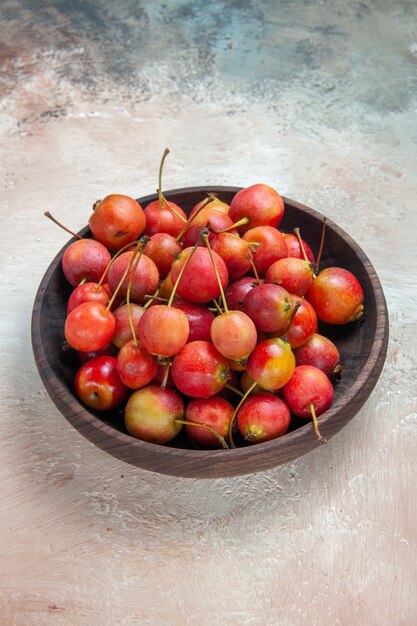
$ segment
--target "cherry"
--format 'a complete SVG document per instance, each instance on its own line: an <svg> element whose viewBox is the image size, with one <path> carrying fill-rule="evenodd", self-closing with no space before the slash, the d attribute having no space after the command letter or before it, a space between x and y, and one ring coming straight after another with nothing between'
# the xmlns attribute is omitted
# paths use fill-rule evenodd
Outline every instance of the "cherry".
<svg viewBox="0 0 417 626"><path fill-rule="evenodd" d="M255 184L239 191L235 195L230 205L229 216L235 222L243 218L247 218L247 223L240 226L240 231L245 232L253 227L268 225L266 226L278 227L282 219L284 212L284 202L281 196L272 188L264 184Z"/></svg>
<svg viewBox="0 0 417 626"><path fill-rule="evenodd" d="M278 284L289 292L303 297L312 284L314 275L312 265L304 260L299 258L287 257L277 261L270 266L265 276L266 281Z"/></svg>
<svg viewBox="0 0 417 626"><path fill-rule="evenodd" d="M284 401L270 393L262 392L253 395L247 398L242 404L237 414L237 422L238 428L245 440L251 443L258 443L271 440L281 436L287 432L290 422L290 411Z"/></svg>
<svg viewBox="0 0 417 626"><path fill-rule="evenodd" d="M228 271L229 279L234 280L239 279L247 273L251 266L248 256L251 254L249 245L246 241L235 235L228 233L221 233L210 236L210 243L214 251L222 258L226 265Z"/></svg>
<svg viewBox="0 0 417 626"><path fill-rule="evenodd" d="M138 389L149 384L155 376L157 372L158 365L156 357L151 355L142 347L133 340L123 345L117 356L117 370L122 381L126 386L132 389Z"/></svg>
<svg viewBox="0 0 417 626"><path fill-rule="evenodd" d="M90 301L80 305L69 313L65 323L65 338L70 345L77 350L84 351L95 351L103 348L111 341L115 331L116 322L113 314L102 303Z"/></svg>
<svg viewBox="0 0 417 626"><path fill-rule="evenodd" d="M209 253L206 248L198 248L186 268L177 289L177 293L183 298L192 302L201 303L207 302L218 297L220 293L219 287ZM176 281L183 266L192 252L193 248L186 248L180 254L180 258L174 261L171 272L172 282ZM217 268L219 272L223 288L227 287L228 275L227 268L223 260L217 253L213 252Z"/></svg>
<svg viewBox="0 0 417 626"><path fill-rule="evenodd" d="M150 385L136 391L130 396L125 409L125 426L129 433L133 436L144 441L159 444L164 444L170 441L178 434L182 427L178 420L182 420L184 416L184 404L178 393L172 389L165 389L154 385Z"/></svg>
<svg viewBox="0 0 417 626"><path fill-rule="evenodd" d="M318 327L317 316L314 309L308 301L304 298L291 294L291 300L293 301L295 314L289 327L282 338L289 342L290 346L294 349L306 343L317 331Z"/></svg>
<svg viewBox="0 0 417 626"><path fill-rule="evenodd" d="M225 296L228 307L233 310L243 310L243 305L245 297L249 291L259 284L253 277L245 276L237 280L230 282L225 291Z"/></svg>
<svg viewBox="0 0 417 626"><path fill-rule="evenodd" d="M189 323L187 317L183 311L167 305L153 305L144 312L139 322L139 339L142 344L150 354L165 358L172 356L181 350L187 341L189 333Z"/></svg>
<svg viewBox="0 0 417 626"><path fill-rule="evenodd" d="M332 341L323 335L318 334L314 334L305 344L293 350L296 361L296 365L312 365L323 371L328 377L339 377L343 367L340 363L340 354L338 349Z"/></svg>
<svg viewBox="0 0 417 626"><path fill-rule="evenodd" d="M214 209L218 212L223 213L227 215L229 211L229 205L211 194L206 197L206 198L195 205L191 211L189 215L190 218L194 216L195 213L199 213L202 207L206 207L210 209Z"/></svg>
<svg viewBox="0 0 417 626"><path fill-rule="evenodd" d="M99 302L106 307L110 299L109 291L104 287L92 282L86 282L77 286L71 294L67 304L67 313L69 313L78 306L84 302L91 301Z"/></svg>
<svg viewBox="0 0 417 626"><path fill-rule="evenodd" d="M258 344L250 356L247 365L247 372L252 379L263 388L267 390L275 390L284 386L290 380L295 368L295 358L288 343L279 338L273 338L264 341Z"/></svg>
<svg viewBox="0 0 417 626"><path fill-rule="evenodd" d="M210 431L214 430L219 435L224 438L227 437L229 426L234 410L233 406L226 400L218 396L214 396L204 399L194 399L189 402L186 408L185 415L187 423L186 428L187 434L191 440L205 447L211 448L215 448L219 447L219 437ZM212 430L209 430L197 426L202 425L209 427Z"/></svg>
<svg viewBox="0 0 417 626"><path fill-rule="evenodd" d="M128 389L122 382L118 374L116 366L117 362L115 357L109 356L99 356L89 360L80 367L75 378L75 391L78 397L83 403L91 408L102 411L111 410L118 406L124 401L128 394Z"/></svg>
<svg viewBox="0 0 417 626"><path fill-rule="evenodd" d="M211 325L214 319L214 313L205 306L199 304L188 302L185 300L178 300L173 303L173 307L182 310L188 318L189 326L189 335L187 340L188 342L201 340L204 341L211 341L210 332Z"/></svg>
<svg viewBox="0 0 417 626"><path fill-rule="evenodd" d="M165 149L160 163L159 172L159 176L158 199L148 204L144 211L146 222L145 234L151 237L156 234L165 233L170 235L175 238L180 232L187 218L182 208L172 202L168 202L163 195L162 190L162 173L165 160L169 153L169 149Z"/></svg>
<svg viewBox="0 0 417 626"><path fill-rule="evenodd" d="M318 427L316 418L327 410L332 404L334 395L334 391L333 387L325 373L313 366L307 365L300 365L295 368L292 378L282 389L282 395L291 412L299 417L306 418L313 418L314 429L320 443L327 441L320 434Z"/></svg>
<svg viewBox="0 0 417 626"><path fill-rule="evenodd" d="M362 288L355 276L349 271L345 269L336 267L330 267L321 271L314 280L310 288L306 294L306 299L311 303L315 310L318 318L325 323L341 325L360 319L363 315L363 306L364 296Z"/></svg>
<svg viewBox="0 0 417 626"><path fill-rule="evenodd" d="M81 281L98 282L111 260L111 255L105 246L101 243L92 239L79 239L67 247L62 258L62 268L65 277L72 286L76 287Z"/></svg>
<svg viewBox="0 0 417 626"><path fill-rule="evenodd" d="M288 253L284 238L280 232L271 226L259 226L249 230L243 235L243 239L253 244L259 244L254 253L253 258L256 269L260 276L264 276L271 265L278 260L287 257Z"/></svg>
<svg viewBox="0 0 417 626"><path fill-rule="evenodd" d="M138 334L139 321L144 313L144 308L131 302L129 305L125 304L116 309L113 314L116 322L116 326L114 335L112 341L115 346L120 349L129 341L133 340L133 335L130 323L133 323L135 334ZM130 310L130 315L131 321L129 320L129 308Z"/></svg>
<svg viewBox="0 0 417 626"><path fill-rule="evenodd" d="M179 353L174 356L172 370L172 374L174 382L179 391L193 398L204 398L217 394L224 386L230 377L229 369L227 359L221 355L212 343L203 341L195 341L186 344Z"/></svg>
<svg viewBox="0 0 417 626"><path fill-rule="evenodd" d="M143 254L140 259L134 272L131 293L131 299L135 302L140 304L144 302L144 296L155 292L159 284L159 274L155 263L148 257ZM121 254L112 264L108 272L107 280L110 288L113 294L130 264L132 265L135 258L135 251L128 251ZM125 297L127 293L127 288L129 280L128 271L125 277L121 284L119 292L119 296Z"/></svg>
<svg viewBox="0 0 417 626"><path fill-rule="evenodd" d="M251 388L250 394L251 393L258 393L264 391L264 390L260 385L256 384L253 386L255 382L251 376L250 376L246 370L245 370L242 375L240 381L240 387L244 393L244 394Z"/></svg>
<svg viewBox="0 0 417 626"><path fill-rule="evenodd" d="M175 257L177 255L181 252L182 248L181 244L171 235L163 232L159 232L152 235L146 245L146 249L144 253L147 257L151 258L155 264L161 277L166 277L170 270Z"/></svg>
<svg viewBox="0 0 417 626"><path fill-rule="evenodd" d="M187 247L194 245L198 238L202 229L204 228L208 228L215 233L219 233L226 229L233 229L233 222L228 215L223 212L216 210L216 205L212 208L204 207L197 215L197 211L193 216L190 216L190 224L182 237L183 244Z"/></svg>
<svg viewBox="0 0 417 626"><path fill-rule="evenodd" d="M284 334L290 324L293 308L293 304L289 294L283 287L273 284L261 284L251 289L246 295L243 304L243 311L252 319L255 324L257 329L264 332L274 332L274 336L278 336Z"/></svg>
<svg viewBox="0 0 417 626"><path fill-rule="evenodd" d="M304 256L297 236L293 234L289 233L282 233L287 247L288 253L288 257L304 259ZM315 261L314 255L309 245L303 240L302 241L307 258L310 263L314 265Z"/></svg>
<svg viewBox="0 0 417 626"><path fill-rule="evenodd" d="M143 210L139 203L131 197L120 194L112 194L96 202L93 208L93 212L89 220L89 225L94 238L111 250L118 250L127 244L136 241L145 229L146 219Z"/></svg>

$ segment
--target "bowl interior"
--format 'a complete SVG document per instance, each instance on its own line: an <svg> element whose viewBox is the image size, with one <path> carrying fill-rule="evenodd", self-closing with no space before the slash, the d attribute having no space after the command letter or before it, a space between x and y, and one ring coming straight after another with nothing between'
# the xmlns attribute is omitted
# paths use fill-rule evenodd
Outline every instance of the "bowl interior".
<svg viewBox="0 0 417 626"><path fill-rule="evenodd" d="M176 475L217 476L233 475L274 466L300 455L317 445L309 421L292 418L290 431L278 440L231 450L208 451L195 449L183 432L166 447L139 441L130 436L124 428L122 407L118 412L105 413L95 412L80 404L74 394L74 377L79 364L72 350L63 350L63 330L66 314L66 304L72 289L63 276L61 265L63 252L73 239L56 256L43 278L35 301L32 323L32 340L35 358L42 379L49 394L64 416L91 441L122 459L139 466ZM338 226L327 219L325 245L320 268L337 265L352 271L361 283L365 296L365 316L363 321L343 326L320 325L319 331L334 341L340 350L343 367L342 378L335 386L334 405L320 419L321 432L328 438L340 429L359 409L372 391L384 362L388 340L386 306L380 283L368 258L355 242ZM286 209L280 230L290 233L296 227L300 228L302 237L307 241L315 254L319 247L322 230L323 217L316 211L285 198ZM217 193L220 199L228 203L239 188L217 187L200 187L166 192L168 199L180 205L188 213L209 191ZM142 206L155 199L156 194L138 199ZM87 226L79 233L83 236L91 236ZM169 460L163 459L164 455L171 455Z"/></svg>

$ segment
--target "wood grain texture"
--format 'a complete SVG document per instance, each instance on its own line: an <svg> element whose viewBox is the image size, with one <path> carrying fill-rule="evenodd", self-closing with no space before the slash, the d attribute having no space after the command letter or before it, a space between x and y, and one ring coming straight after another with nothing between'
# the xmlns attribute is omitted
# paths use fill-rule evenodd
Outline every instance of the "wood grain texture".
<svg viewBox="0 0 417 626"><path fill-rule="evenodd" d="M193 450L184 436L175 438L169 446L155 445L135 439L125 430L120 412L105 415L89 410L80 403L74 392L74 378L79 364L75 358L71 363L71 352L62 350L64 327L69 286L63 275L61 265L64 248L52 262L40 284L33 311L32 322L32 343L38 370L49 394L68 421L88 439L117 458L148 470L176 476L202 478L214 478L248 474L287 463L319 446L311 422L304 425L293 418L293 429L283 437L266 443L229 450ZM335 387L335 398L332 407L319 418L321 432L328 440L352 419L368 398L378 379L385 360L388 342L388 315L383 291L375 270L363 251L342 229L328 220L326 226L325 253L320 267L340 266L353 272L360 282L364 291L365 316L364 321L341 327L321 325L320 331L334 340L340 352L344 370L342 379ZM284 197L285 207L284 218L280 227L285 232L292 232L297 226L301 228L303 236L314 250L319 248L323 217L312 209ZM221 200L229 204L239 188L219 187L197 187L181 190L166 191L167 199L182 207L187 214L209 193L216 193ZM156 194L137 199L143 208L158 198ZM82 237L91 236L90 229L86 228L78 233Z"/></svg>
<svg viewBox="0 0 417 626"><path fill-rule="evenodd" d="M6 626L213 626L413 626L417 621L417 500L415 496L417 417L416 382L417 288L415 279L417 170L415 111L417 44L415 3L383 1L312 3L305 0L195 3L187 0L159 3L134 0L36 3L25 0L1 2L0 203L1 241L0 390L0 622ZM389 311L390 337L386 363L375 389L356 417L325 445L288 464L251 475L210 480L186 479L153 473L122 462L93 445L68 423L45 392L31 353L30 326L32 307L43 274L69 237L41 217L45 209L77 231L86 224L93 201L113 191L139 197L156 191L158 161L166 145L172 148L164 176L164 189L203 185L245 185L262 181L329 217L353 237L370 258L383 286Z"/></svg>

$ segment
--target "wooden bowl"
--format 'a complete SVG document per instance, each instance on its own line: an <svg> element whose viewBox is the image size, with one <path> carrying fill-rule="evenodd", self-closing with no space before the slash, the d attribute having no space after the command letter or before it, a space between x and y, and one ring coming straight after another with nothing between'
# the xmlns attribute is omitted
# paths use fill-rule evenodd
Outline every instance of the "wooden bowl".
<svg viewBox="0 0 417 626"><path fill-rule="evenodd" d="M145 469L160 473L185 477L216 478L252 473L286 463L320 446L314 434L311 420L294 420L290 432L275 440L229 450L201 450L192 448L183 432L170 445L164 446L141 441L130 436L124 428L122 412L110 414L95 412L82 405L74 394L74 375L79 364L74 361L71 351L62 351L66 304L71 288L63 276L61 262L64 250L75 239L71 239L53 260L42 280L34 304L32 322L32 342L35 359L42 380L51 398L68 421L91 442L119 459ZM340 351L344 368L341 380L336 384L334 402L331 408L319 418L320 431L328 440L354 417L369 396L379 377L386 355L388 339L388 316L384 295L379 280L371 263L359 246L337 225L327 219L326 238L321 268L338 265L352 271L361 283L365 296L365 316L362 323L357 322L344 326L322 326L321 331L335 341ZM312 209L285 198L285 214L280 230L291 233L294 227L300 227L302 236L317 253L322 229L323 216ZM167 197L188 211L209 192L216 192L220 198L229 204L239 187L193 187L166 192ZM138 199L142 207L156 199L156 194ZM83 236L91 236L86 226L79 234Z"/></svg>

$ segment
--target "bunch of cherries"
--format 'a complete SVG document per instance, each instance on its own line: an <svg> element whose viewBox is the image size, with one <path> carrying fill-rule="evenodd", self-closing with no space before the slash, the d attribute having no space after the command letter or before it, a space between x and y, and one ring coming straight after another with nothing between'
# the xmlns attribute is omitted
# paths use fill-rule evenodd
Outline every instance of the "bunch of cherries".
<svg viewBox="0 0 417 626"><path fill-rule="evenodd" d="M181 207L165 198L161 183L163 164L169 150L165 150L159 170L158 199L143 208L132 198L114 193L95 203L89 223L93 239L79 238L66 249L62 261L63 274L74 288L68 300L65 327L65 341L77 351L81 364L75 378L75 392L82 402L93 409L106 411L124 407L125 428L133 437L159 444L170 442L184 426L191 442L206 448L230 448L245 442L260 443L286 434L292 415L312 419L318 441L323 442L316 419L331 406L334 394L333 382L341 370L339 350L330 339L318 333L318 321L340 325L359 319L363 313L363 290L354 275L345 269L331 266L319 272L313 253L296 228L293 234L278 231L284 212L284 201L276 191L265 184L255 184L237 192L229 206L212 194L198 203L187 217Z"/></svg>

